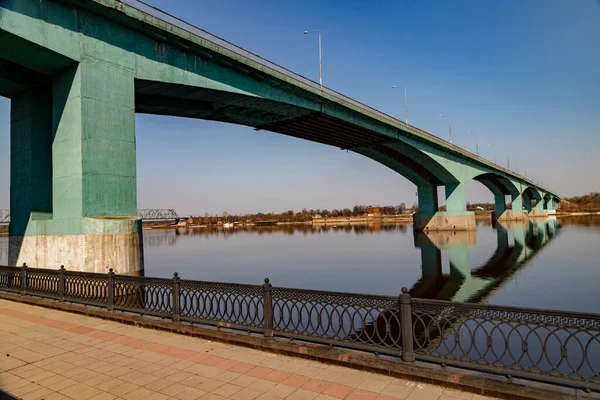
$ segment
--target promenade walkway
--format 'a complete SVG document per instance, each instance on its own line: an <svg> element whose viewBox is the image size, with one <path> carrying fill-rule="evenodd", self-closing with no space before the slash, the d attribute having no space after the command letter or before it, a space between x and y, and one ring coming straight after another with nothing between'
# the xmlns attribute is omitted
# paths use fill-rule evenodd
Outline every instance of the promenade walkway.
<svg viewBox="0 0 600 400"><path fill-rule="evenodd" d="M191 399L329 400L337 399L360 400L450 400L465 399L480 400L486 397L351 369L171 333L140 328L86 316L0 300L0 390L9 398L56 400L63 399L82 399L107 400L119 398L135 400Z"/></svg>

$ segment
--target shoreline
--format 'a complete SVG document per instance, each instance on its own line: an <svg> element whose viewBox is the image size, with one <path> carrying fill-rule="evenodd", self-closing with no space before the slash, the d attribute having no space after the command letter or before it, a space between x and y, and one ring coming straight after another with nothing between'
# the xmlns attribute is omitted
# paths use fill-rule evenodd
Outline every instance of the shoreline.
<svg viewBox="0 0 600 400"><path fill-rule="evenodd" d="M333 224L337 225L356 224L383 223L413 223L412 214L404 214L406 215L390 216L366 217L343 217L321 218L308 221L289 221L279 222L275 225L329 225ZM143 223L143 230L164 229L195 228L222 227L222 225L191 225L186 223L172 224L149 222L151 223ZM573 212L567 211L562 211L548 216L562 217L581 216L589 216L600 215L600 211ZM487 211L485 212L475 212L475 218L478 220L486 220L491 219L492 212ZM8 237L8 225L0 225L0 237ZM258 226L254 223L243 223L238 226Z"/></svg>

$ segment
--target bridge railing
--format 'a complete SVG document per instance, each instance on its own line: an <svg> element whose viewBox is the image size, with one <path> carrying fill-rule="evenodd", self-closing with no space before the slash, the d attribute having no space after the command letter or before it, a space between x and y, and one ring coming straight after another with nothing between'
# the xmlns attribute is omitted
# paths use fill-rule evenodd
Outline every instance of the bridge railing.
<svg viewBox="0 0 600 400"><path fill-rule="evenodd" d="M176 274L170 279L117 275L111 271L107 274L67 271L63 268L56 270L0 266L0 291L27 296L33 296L171 319L175 323L182 321L211 325L261 334L267 337L277 336L395 356L406 362L418 360L461 367L499 374L600 391L600 315L559 311L496 306L412 298L406 289L397 297L273 287L266 278L263 285L253 285L183 280Z"/></svg>

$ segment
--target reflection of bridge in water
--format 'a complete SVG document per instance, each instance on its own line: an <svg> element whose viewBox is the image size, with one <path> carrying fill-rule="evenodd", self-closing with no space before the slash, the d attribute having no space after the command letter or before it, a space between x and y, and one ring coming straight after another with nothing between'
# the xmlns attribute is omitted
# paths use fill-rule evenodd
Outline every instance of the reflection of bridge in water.
<svg viewBox="0 0 600 400"><path fill-rule="evenodd" d="M498 288L520 270L543 248L556 236L559 226L558 219L548 219L496 224L497 240L497 249L485 264L473 270L471 269L470 250L476 243L475 232L440 232L418 233L415 237L415 245L421 249L422 267L422 278L409 290L413 297L476 303L485 302L493 290ZM441 249L447 249L450 263L450 275L442 275ZM509 244L509 230L514 233L513 245Z"/></svg>
<svg viewBox="0 0 600 400"><path fill-rule="evenodd" d="M474 303L486 303L491 294L527 265L557 234L560 224L554 217L546 220L517 221L496 224L497 240L497 248L487 262L471 270L470 249L476 245L476 232L415 232L415 246L421 249L422 269L422 278L414 284L409 293L416 298ZM372 341L376 338L382 338L382 344L390 346L401 341L400 326L401 321L398 308L385 310L361 329L356 330L351 336L363 341ZM415 340L431 345L441 345L435 339L445 335L434 322L430 327L431 321L427 321L412 328ZM450 274L442 274L441 249L449 251ZM514 233L513 245L509 244L509 230ZM444 324L444 329L452 329L452 323Z"/></svg>

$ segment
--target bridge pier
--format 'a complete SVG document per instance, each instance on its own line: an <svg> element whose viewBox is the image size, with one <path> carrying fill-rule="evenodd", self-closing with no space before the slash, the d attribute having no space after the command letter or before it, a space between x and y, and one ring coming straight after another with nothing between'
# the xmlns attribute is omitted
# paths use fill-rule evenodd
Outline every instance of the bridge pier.
<svg viewBox="0 0 600 400"><path fill-rule="evenodd" d="M547 217L548 214L546 209L544 209L544 204L543 200L540 200L536 202L536 204L535 209L531 210L527 216L535 218L540 217Z"/></svg>
<svg viewBox="0 0 600 400"><path fill-rule="evenodd" d="M12 99L11 114L11 218L9 230L9 264L56 269L61 265L72 271L107 272L110 267L119 273L136 273L143 270L141 220L136 217L136 173L134 113L134 83L132 71L94 57L51 76L51 86L31 90Z"/></svg>
<svg viewBox="0 0 600 400"><path fill-rule="evenodd" d="M476 228L474 213L466 211L466 203L465 184L452 183L445 186L446 190L446 212L438 211L438 202L437 187L433 186L418 186L417 190L419 203L419 212L413 215L413 228L417 231L434 231L457 230L470 230Z"/></svg>
<svg viewBox="0 0 600 400"><path fill-rule="evenodd" d="M518 193L519 194L511 194L511 209L509 210L506 209L504 195L499 196L497 195L495 196L496 202L496 208L492 215L493 220L498 221L524 221L528 219L528 214L523 209L522 203L523 199L522 194Z"/></svg>

